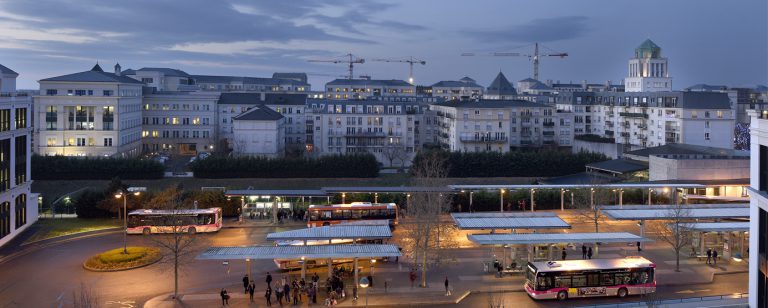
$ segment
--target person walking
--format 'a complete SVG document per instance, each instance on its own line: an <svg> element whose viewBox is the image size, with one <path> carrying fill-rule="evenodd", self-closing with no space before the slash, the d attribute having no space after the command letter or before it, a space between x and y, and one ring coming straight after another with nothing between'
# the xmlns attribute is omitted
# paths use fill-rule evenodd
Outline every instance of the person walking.
<svg viewBox="0 0 768 308"><path fill-rule="evenodd" d="M707 253L707 257L706 264L710 264L711 263L712 255L712 249L710 248L708 248Z"/></svg>
<svg viewBox="0 0 768 308"><path fill-rule="evenodd" d="M588 248L587 255L588 259L591 259L593 255L592 247L591 246Z"/></svg>
<svg viewBox="0 0 768 308"><path fill-rule="evenodd" d="M297 288L293 288L293 292L292 296L293 300L293 305L299 305L299 289Z"/></svg>
<svg viewBox="0 0 768 308"><path fill-rule="evenodd" d="M272 276L271 276L270 272L267 272L266 275L266 280L265 280L268 287L268 288L270 287L273 280Z"/></svg>
<svg viewBox="0 0 768 308"><path fill-rule="evenodd" d="M718 264L717 263L718 254L717 250L713 250L712 252L713 262L714 260L714 265Z"/></svg>
<svg viewBox="0 0 768 308"><path fill-rule="evenodd" d="M282 286L276 284L274 293L275 291L276 298L280 306L282 306L283 292Z"/></svg>
<svg viewBox="0 0 768 308"><path fill-rule="evenodd" d="M290 291L291 291L290 287L288 283L287 283L283 285L283 294L285 298L286 302L290 304L290 298L291 294Z"/></svg>
<svg viewBox="0 0 768 308"><path fill-rule="evenodd" d="M247 274L242 278L242 280L244 289L244 293L246 293L247 295L248 292L249 278Z"/></svg>
<svg viewBox="0 0 768 308"><path fill-rule="evenodd" d="M411 288L414 288L414 286L417 276L414 270L412 268L411 271L409 273L409 279L411 283Z"/></svg>
<svg viewBox="0 0 768 308"><path fill-rule="evenodd" d="M220 292L220 294L222 301L222 306L228 306L228 302L229 296L226 290L227 289L222 288Z"/></svg>
<svg viewBox="0 0 768 308"><path fill-rule="evenodd" d="M585 245L583 243L581 248L582 252L582 259L587 259L587 249Z"/></svg>
<svg viewBox="0 0 768 308"><path fill-rule="evenodd" d="M271 306L271 297L272 291L270 286L268 286L265 292L265 295L264 295L266 299L267 306Z"/></svg>
<svg viewBox="0 0 768 308"><path fill-rule="evenodd" d="M250 301L252 303L254 302L255 284L255 283L252 279L249 285L248 290Z"/></svg>
<svg viewBox="0 0 768 308"><path fill-rule="evenodd" d="M563 248L562 253L562 260L566 260L567 254L566 250L567 249Z"/></svg>
<svg viewBox="0 0 768 308"><path fill-rule="evenodd" d="M444 281L445 291L445 296L450 296L451 294L450 290L450 286L448 276L446 276Z"/></svg>

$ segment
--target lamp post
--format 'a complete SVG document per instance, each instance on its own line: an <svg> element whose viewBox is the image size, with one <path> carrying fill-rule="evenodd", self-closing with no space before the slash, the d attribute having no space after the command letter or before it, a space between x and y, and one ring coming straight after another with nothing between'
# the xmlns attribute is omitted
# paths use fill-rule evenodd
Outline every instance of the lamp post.
<svg viewBox="0 0 768 308"><path fill-rule="evenodd" d="M342 202L340 203L345 204L346 204L345 200L346 196L346 193L342 193Z"/></svg>
<svg viewBox="0 0 768 308"><path fill-rule="evenodd" d="M123 210L124 230L123 234L124 240L124 249L123 253L128 255L127 246L127 197L128 193L132 193L136 196L140 195L140 191L144 191L147 189L144 187L130 187L126 190L120 189L115 195L115 198L118 199L122 198L124 207Z"/></svg>
<svg viewBox="0 0 768 308"><path fill-rule="evenodd" d="M365 277L364 277L360 279L359 284L360 287L366 290L365 295L366 298L365 303L365 307L368 307L368 293L367 289L369 285L369 280Z"/></svg>
<svg viewBox="0 0 768 308"><path fill-rule="evenodd" d="M503 198L505 191L504 189L500 189L500 211L503 212L504 212L504 200Z"/></svg>

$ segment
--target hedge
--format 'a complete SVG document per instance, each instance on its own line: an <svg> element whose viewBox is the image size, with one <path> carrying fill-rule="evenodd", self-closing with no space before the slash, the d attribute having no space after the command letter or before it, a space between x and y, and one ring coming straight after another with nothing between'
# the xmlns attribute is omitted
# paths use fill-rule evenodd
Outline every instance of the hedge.
<svg viewBox="0 0 768 308"><path fill-rule="evenodd" d="M587 153L571 154L573 153L554 150L540 150L536 151L513 151L505 153L491 152L479 152L473 153L436 151L447 160L449 168L448 177L549 177L566 175L585 171L586 164L607 160L607 157L601 154ZM420 153L414 158L413 165L418 165L423 157L424 153Z"/></svg>
<svg viewBox="0 0 768 308"><path fill-rule="evenodd" d="M245 157L230 157L215 155L202 160L198 160L191 164L190 168L198 178L368 178L377 177L379 172L379 165L375 157L371 154L354 154L350 155L333 155L316 158L283 158Z"/></svg>
<svg viewBox="0 0 768 308"><path fill-rule="evenodd" d="M117 177L124 179L159 179L163 177L164 173L164 166L158 162L153 160L134 158L100 158L33 155L31 165L32 178L36 180L108 180Z"/></svg>

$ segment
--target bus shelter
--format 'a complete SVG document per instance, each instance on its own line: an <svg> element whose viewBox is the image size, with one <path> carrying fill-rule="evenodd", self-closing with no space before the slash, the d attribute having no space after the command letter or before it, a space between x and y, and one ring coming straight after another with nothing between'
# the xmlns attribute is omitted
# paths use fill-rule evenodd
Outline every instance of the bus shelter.
<svg viewBox="0 0 768 308"><path fill-rule="evenodd" d="M289 190L268 190L244 189L242 190L227 190L224 195L228 198L240 198L241 204L241 217L246 217L255 218L259 217L264 218L271 217L273 223L277 223L277 217L278 211L282 209L289 210L293 210L295 205L305 206L312 203L313 197L323 199L330 204L330 199L324 191L320 190L303 189Z"/></svg>
<svg viewBox="0 0 768 308"><path fill-rule="evenodd" d="M692 223L684 224L682 227L695 233L693 247L699 247L699 252L691 252L699 258L706 257L705 252L705 248L714 248L722 253L723 258L728 259L732 258L736 261L741 261L747 257L746 250L746 243L748 243L749 222L739 222L712 222ZM708 234L714 234L717 236L708 240Z"/></svg>
<svg viewBox="0 0 768 308"><path fill-rule="evenodd" d="M644 236L645 232L645 220L669 220L675 218L676 214L687 220L708 220L731 219L749 219L749 204L696 204L694 205L668 205L646 206L625 206L621 207L613 206L605 206L601 207L601 212L611 219L616 220L634 220L639 221L640 231L640 236ZM677 211L678 206L683 211Z"/></svg>
<svg viewBox="0 0 768 308"><path fill-rule="evenodd" d="M402 256L396 245L384 244L359 244L335 245L305 245L226 247L210 247L197 256L196 260L245 260L247 268L247 274L251 278L251 260L272 260L276 259L297 260L302 264L301 277L306 278L306 260L327 260L328 277L332 276L333 272L332 259L354 259L355 265L354 271L356 282L358 274L357 259L370 259Z"/></svg>
<svg viewBox="0 0 768 308"><path fill-rule="evenodd" d="M649 242L653 240L627 232L615 232L611 233L528 233L506 234L482 234L468 235L468 239L473 242L480 245L529 245L527 260L530 262L535 260L536 249L537 245L546 245L549 249L545 259L550 260L556 260L556 252L555 247L562 244L561 251L567 244L586 243L626 243Z"/></svg>
<svg viewBox="0 0 768 308"><path fill-rule="evenodd" d="M457 227L462 230L489 230L493 233L498 229L509 229L513 230L520 229L569 229L572 227L555 213L549 212L523 212L501 213L492 213L484 212L482 213L451 213L451 216L455 222Z"/></svg>

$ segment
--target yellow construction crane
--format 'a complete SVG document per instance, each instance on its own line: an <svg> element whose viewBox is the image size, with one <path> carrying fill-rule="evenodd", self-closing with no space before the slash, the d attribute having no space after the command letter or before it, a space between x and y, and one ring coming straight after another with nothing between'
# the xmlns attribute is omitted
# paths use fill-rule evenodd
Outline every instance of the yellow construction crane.
<svg viewBox="0 0 768 308"><path fill-rule="evenodd" d="M343 63L348 64L348 79L353 79L354 77L353 71L354 67L354 64L361 64L365 63L365 59L357 57L350 53L343 56L349 59L322 59L308 60L308 62L319 62L336 63L334 64Z"/></svg>
<svg viewBox="0 0 768 308"><path fill-rule="evenodd" d="M518 56L527 57L533 61L533 78L539 81L539 63L540 57L558 57L563 58L568 56L568 53L560 52L547 53L541 54L539 51L539 43L534 43L534 54L528 54L512 52L496 52L488 54L462 53L461 56L510 56L514 57Z"/></svg>
<svg viewBox="0 0 768 308"><path fill-rule="evenodd" d="M409 59L372 59L372 61L381 62L388 62L393 63L391 62L404 63L408 63L410 68L408 81L411 85L412 84L414 83L413 72L413 68L414 64L417 64L426 65L426 61L417 59L412 58L411 56Z"/></svg>

